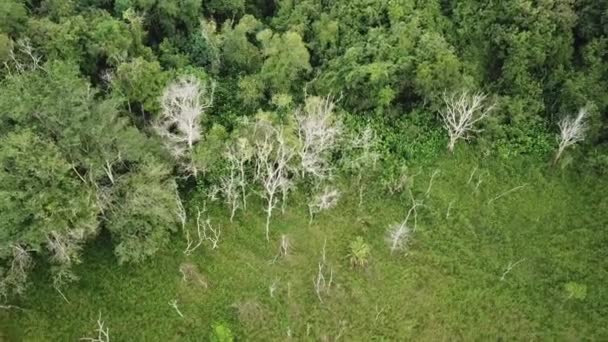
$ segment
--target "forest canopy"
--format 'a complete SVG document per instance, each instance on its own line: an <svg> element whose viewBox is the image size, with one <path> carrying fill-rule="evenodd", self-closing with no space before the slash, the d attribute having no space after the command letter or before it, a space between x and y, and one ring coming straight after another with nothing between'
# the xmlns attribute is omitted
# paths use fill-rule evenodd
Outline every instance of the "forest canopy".
<svg viewBox="0 0 608 342"><path fill-rule="evenodd" d="M259 199L265 221L265 239L278 238L272 227L272 219L286 208L288 194L307 193L310 218L338 203L337 179L350 179L360 187L361 203L366 191L361 184L378 182L386 193L406 192L399 182L408 166L430 164L469 144L478 156L493 156L505 161L524 156L556 170L582 166L604 178L608 170L608 2L591 0L502 1L448 0L298 0L4 0L0 1L0 278L0 298L25 295L35 265L49 265L52 284L58 291L81 275L74 271L88 244L107 236L118 264L142 264L169 247L172 237L186 235L189 253L196 249L196 238L217 248L219 232L208 229L201 240L202 200L222 202L231 221L253 201ZM353 265L367 264L351 255ZM405 224L392 233L404 235ZM362 240L352 246L365 251ZM402 243L393 239L393 249Z"/></svg>

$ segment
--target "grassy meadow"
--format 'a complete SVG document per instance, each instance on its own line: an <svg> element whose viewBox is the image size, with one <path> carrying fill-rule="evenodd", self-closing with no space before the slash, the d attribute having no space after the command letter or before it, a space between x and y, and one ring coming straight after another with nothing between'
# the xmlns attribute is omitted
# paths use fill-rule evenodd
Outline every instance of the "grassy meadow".
<svg viewBox="0 0 608 342"><path fill-rule="evenodd" d="M63 289L67 302L53 288L44 264L39 261L35 280L24 297L13 303L21 309L0 310L0 338L9 341L71 341L94 336L100 314L112 341L207 341L213 326L219 324L229 328L238 341L323 341L554 340L608 340L607 256L608 182L574 167L562 170L524 158L509 160L473 157L465 148L422 168L410 167L407 183L414 198L422 203L416 210L416 224L406 250L391 253L385 240L388 225L402 221L413 204L408 191L390 195L372 180L365 186L361 206L356 182L342 182L343 196L336 208L320 213L310 225L305 193L293 193L284 214L277 210L271 222L271 242L265 241L263 204L252 196L246 212L239 211L231 224L227 208L219 205L209 208L212 223L224 227L218 249L212 250L206 243L190 255L184 255L185 241L178 233L168 249L144 264L119 266L112 253L109 237L101 237L86 248L84 262L75 269L82 278ZM349 260L349 244L360 236L372 250L366 267L353 267ZM332 287L318 299L313 287L325 244L326 270L333 269ZM292 245L287 256L278 258L280 237L285 233ZM189 270L185 282L179 267ZM200 202L195 193L191 204ZM169 303L175 303L182 316ZM429 190L430 177L436 172Z"/></svg>

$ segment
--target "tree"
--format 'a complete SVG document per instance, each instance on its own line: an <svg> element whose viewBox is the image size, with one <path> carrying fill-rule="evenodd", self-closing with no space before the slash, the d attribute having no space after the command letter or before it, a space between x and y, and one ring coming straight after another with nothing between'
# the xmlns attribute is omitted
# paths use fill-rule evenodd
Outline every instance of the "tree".
<svg viewBox="0 0 608 342"><path fill-rule="evenodd" d="M265 29L257 34L257 39L262 43L264 60L260 73L260 77L267 82L270 90L275 93L289 93L293 86L298 80L302 73L308 71L312 68L309 63L310 55L303 41L301 36L297 33L289 31L282 34L274 33L269 29Z"/></svg>
<svg viewBox="0 0 608 342"><path fill-rule="evenodd" d="M195 176L197 175L198 169L193 161L192 155L195 144L201 139L202 133L201 121L207 110L212 106L215 86L214 82L203 82L193 76L183 76L171 84L164 90L161 100L161 114L153 126L162 139L166 147L174 158L182 163L186 172Z"/></svg>
<svg viewBox="0 0 608 342"><path fill-rule="evenodd" d="M263 191L263 197L266 202L266 238L269 242L269 228L271 216L278 202L277 195L282 195L282 202L285 203L288 192L292 185L292 181L290 177L293 169L291 162L295 154L295 152L288 142L284 127L280 126L276 127L270 122L261 117L255 124L256 135L253 142L255 159L255 179L261 184Z"/></svg>
<svg viewBox="0 0 608 342"><path fill-rule="evenodd" d="M59 286L74 278L70 268L80 261L79 252L81 245L97 232L97 215L99 210L96 204L93 190L77 178L71 164L63 158L59 149L50 141L41 140L30 129L11 133L1 139L0 160L0 257L10 266L5 270L0 270L0 296L5 296L13 292L22 293L34 253L44 254L48 255L53 266L52 273L55 286Z"/></svg>
<svg viewBox="0 0 608 342"><path fill-rule="evenodd" d="M157 61L149 62L143 58L139 57L127 62L119 65L112 79L112 84L115 90L127 98L130 111L133 111L132 105L140 105L141 109L155 114L160 112L160 108L159 99L166 82L166 74L162 72L160 65Z"/></svg>
<svg viewBox="0 0 608 342"><path fill-rule="evenodd" d="M445 108L440 113L445 128L448 132L449 137L448 148L452 153L456 143L459 139L469 139L471 133L480 131L474 125L484 119L495 107L494 103L486 104L487 95L480 93L470 94L465 91L458 93L453 93L449 95L445 94L443 100L445 104Z"/></svg>
<svg viewBox="0 0 608 342"><path fill-rule="evenodd" d="M4 138L0 156L1 169L0 202L0 260L8 263L15 251L25 251L18 256L38 256L51 262L54 285L58 286L76 278L70 271L72 265L79 263L80 245L96 235L101 224L107 227L117 245L116 252L121 261L140 261L160 248L167 240L175 219L167 214L167 193L171 194L172 205L175 184L168 171L168 165L160 158L161 152L152 141L130 124L128 118L119 111L121 98L104 98L85 80L78 76L78 67L69 63L50 62L39 68L8 76L0 86L0 132ZM20 262L14 270L26 269L27 262Z"/></svg>
<svg viewBox="0 0 608 342"><path fill-rule="evenodd" d="M227 146L224 156L227 163L227 167L223 174L219 179L219 190L222 194L226 202L231 208L230 220L233 220L236 210L241 207L246 208L247 189L246 189L248 180L246 176L246 166L252 159L254 151L248 140L244 138L239 138Z"/></svg>
<svg viewBox="0 0 608 342"><path fill-rule="evenodd" d="M340 197L340 192L336 189L328 187L325 187L323 191L315 196L308 204L310 217L309 224L312 222L314 215L322 211L330 209L336 206Z"/></svg>
<svg viewBox="0 0 608 342"><path fill-rule="evenodd" d="M225 68L239 72L254 72L260 69L262 61L262 53L259 48L250 41L247 35L254 35L263 27L261 22L251 15L244 15L234 27L233 22L229 20L224 23L222 27L222 33L221 37L222 41L221 47L223 60L226 63Z"/></svg>
<svg viewBox="0 0 608 342"><path fill-rule="evenodd" d="M178 211L175 199L176 185L167 167L158 160L151 159L143 162L133 171L119 179L113 190L114 199L107 215L109 221L106 226L116 240L115 252L120 263L129 262L139 263L154 254L169 241L169 233L176 230L179 219L176 214Z"/></svg>
<svg viewBox="0 0 608 342"><path fill-rule="evenodd" d="M298 126L298 132L300 143L299 155L303 172L310 175L316 179L321 180L327 178L331 172L331 154L337 147L342 130L341 123L335 116L334 111L335 105L329 96L324 98L316 97L307 97L304 107L297 110L295 116Z"/></svg>
<svg viewBox="0 0 608 342"><path fill-rule="evenodd" d="M560 131L560 135L558 139L559 143L558 150L554 159L554 163L557 163L565 149L575 144L584 140L587 129L587 125L586 121L588 116L588 108L582 107L574 118L568 116L561 119L558 125Z"/></svg>
<svg viewBox="0 0 608 342"><path fill-rule="evenodd" d="M25 4L21 1L13 0L3 0L0 4L0 33L6 33L12 35L16 35L25 29L26 24L27 20L27 12Z"/></svg>
<svg viewBox="0 0 608 342"><path fill-rule="evenodd" d="M359 205L363 205L363 200L364 184L362 183L364 172L369 175L371 170L375 168L380 156L379 149L380 141L376 132L370 125L368 125L359 132L354 132L347 143L347 149L343 156L341 161L345 169L357 175L357 185L359 188Z"/></svg>

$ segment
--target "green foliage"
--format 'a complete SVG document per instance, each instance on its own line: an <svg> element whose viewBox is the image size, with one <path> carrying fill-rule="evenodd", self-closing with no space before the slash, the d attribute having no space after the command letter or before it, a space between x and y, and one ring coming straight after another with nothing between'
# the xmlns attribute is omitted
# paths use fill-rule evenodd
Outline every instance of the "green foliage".
<svg viewBox="0 0 608 342"><path fill-rule="evenodd" d="M44 65L44 70L36 70L11 77L3 83L0 95L0 130L8 139L3 149L6 174L6 194L4 205L19 206L19 211L6 207L3 213L16 215L3 221L12 228L1 229L6 234L1 241L5 244L25 243L28 249L41 253L41 246L51 239L70 252L96 232L101 220L110 231L117 244L116 251L120 261L139 261L155 252L168 241L168 233L174 229L175 184L166 165L157 157L158 151L148 139L119 115L117 99L97 99L89 84L78 76L78 71L72 64L52 63ZM76 257L57 256L48 252L50 260L60 266L70 265L76 262ZM60 284L73 278L64 267L58 267L56 283Z"/></svg>
<svg viewBox="0 0 608 342"><path fill-rule="evenodd" d="M95 195L91 188L75 177L73 168L69 161L65 160L56 146L50 141L39 139L32 131L24 130L4 136L0 142L3 146L0 152L0 258L14 262L13 249L18 246L32 252L51 255L52 261L59 267L53 271L54 282L62 285L66 276L70 277L69 267L78 261L77 249L96 232L99 209L95 201ZM17 282L10 285L9 289L0 289L0 295L4 295L24 285ZM48 239L54 239L61 244L61 251L51 249Z"/></svg>
<svg viewBox="0 0 608 342"><path fill-rule="evenodd" d="M230 223L225 208L197 192L187 206L201 206L204 199L213 224L224 228L218 250L203 247L188 257L183 254L185 243L180 236L148 263L120 267L111 253L111 239L102 237L85 250L84 262L75 269L81 276L80 282L61 289L71 302L67 304L44 279L46 273L42 266L34 273L35 283L17 305L37 310L0 310L0 325L9 340L69 340L71 336L80 337L101 312L113 340L208 340L218 322L231 330L235 340L283 340L289 327L293 338L307 335L313 341L338 336L341 321L349 321L342 334L345 341L441 339L457 335L466 340L524 340L535 335L551 340L583 339L605 340L608 330L604 326L607 270L603 266L607 202L604 195L608 187L596 174L583 169L552 173L534 157L515 157L505 161L494 156L478 157L475 146L465 145L455 153L423 168L412 164L408 173L414 176L411 189L416 199L424 199L424 206L418 207L416 231L411 236L407 254L391 254L384 240L388 226L403 220L410 205L409 195L391 196L371 182L363 206L359 207L357 189L348 178L339 206L309 225L305 193L294 193L284 214L277 214L273 225L278 233L287 235L294 246L287 257L270 263L278 252L278 239L266 243L262 231L264 221L263 204L251 197L246 211ZM348 253L348 244L360 236L373 252L373 262L365 269L353 269L343 257ZM325 240L326 264L333 269L333 285L321 304L314 292L312 280L317 273ZM178 268L185 262L195 265L209 288L183 281ZM588 287L585 300L569 299L564 285L573 280ZM486 205L490 198L525 182L527 187ZM174 297L186 318L180 318L166 302ZM427 199L423 197L434 169L440 170ZM512 269L503 282L500 278L508 264L526 258ZM476 191L477 177L466 184L474 168L483 181ZM274 298L268 294L272 283L275 287ZM138 324L146 324L146 328L132 329Z"/></svg>
<svg viewBox="0 0 608 342"><path fill-rule="evenodd" d="M583 284L581 284L574 282L569 282L564 285L564 289L566 293L568 299L572 298L578 300L583 300L586 298L587 294L587 286Z"/></svg>
<svg viewBox="0 0 608 342"><path fill-rule="evenodd" d="M13 45L12 41L6 34L0 33L0 64L2 64L7 61L9 60L11 51L12 51Z"/></svg>
<svg viewBox="0 0 608 342"><path fill-rule="evenodd" d="M225 128L218 124L214 124L207 133L203 141L195 147L193 159L195 164L205 173L209 173L214 174L220 168L226 143L228 139L228 135Z"/></svg>
<svg viewBox="0 0 608 342"><path fill-rule="evenodd" d="M361 236L356 236L358 237L349 244L349 258L351 266L356 267L366 267L370 261L371 255L371 250L368 244L364 240Z"/></svg>
<svg viewBox="0 0 608 342"><path fill-rule="evenodd" d="M169 170L157 160L147 160L130 173L118 179L114 190L116 200L111 204L109 218L108 229L116 240L115 253L120 263L127 262L140 262L153 255L161 248L165 246L169 239L169 233L176 230L177 224L176 184L170 176Z"/></svg>
<svg viewBox="0 0 608 342"><path fill-rule="evenodd" d="M600 323L608 314L602 306L581 303L606 303L604 258L606 210L604 174L608 171L608 6L605 1L579 0L530 1L300 0L1 0L0 9L0 296L22 294L29 278L36 282L30 298L22 298L24 305L38 308L17 313L0 309L0 340L9 330L8 340L74 340L99 310L109 313L108 326L118 340L200 340L202 335L216 341L296 339L335 340L495 340L607 340L608 332ZM301 142L294 112L310 99L333 95L343 128L340 148L327 157L342 167L320 187L342 185L340 203L334 210L309 224L306 193L318 191L300 174ZM206 112L187 157L171 158L151 125L160 111L159 99L168 80L190 75L217 85L213 105ZM261 191L253 146L266 138L270 161L278 154L277 129L294 155L281 181L296 196L273 214L273 234L284 234L295 244L288 256L275 258L277 241L263 241L261 203L254 195L246 205L247 194ZM479 127L475 140L446 155L446 132L437 114L443 108L442 93L479 89L497 101L497 109ZM193 228L203 203L210 220L225 227L217 250L201 249L184 259L183 242L170 240L180 223ZM545 166L557 147L558 120L584 106L592 108L584 141L568 151L550 173ZM403 220L412 201L418 204L406 253L391 256L384 243L387 226ZM213 192L238 173L242 210L232 223L214 200ZM181 130L200 114L196 96L184 96L193 102L167 131ZM184 263L195 264L204 280L194 287L177 272ZM317 297L309 280L317 275L321 247L325 294ZM186 319L167 319L167 298L178 299ZM351 266L367 266L374 251L374 266L358 273L336 259L346 246ZM181 159L188 159L204 172L183 179ZM48 294L54 288L69 291L70 305ZM505 266L524 258L523 262L500 281ZM154 256L145 266L118 267L127 262L139 263ZM79 275L84 279L78 286L66 285ZM183 200L188 222L180 221ZM239 153L239 161L227 158L227 152ZM139 330L142 321L158 323Z"/></svg>
<svg viewBox="0 0 608 342"><path fill-rule="evenodd" d="M159 99L166 82L168 76L162 71L158 62L149 62L140 57L129 62L120 64L117 68L115 78L112 80L114 89L124 96L130 103L141 105L142 109L148 112L157 113L160 109Z"/></svg>
<svg viewBox="0 0 608 342"><path fill-rule="evenodd" d="M257 106L261 102L264 97L264 92L265 86L263 80L257 77L250 75L240 78L238 83L239 91L239 97L245 106L249 107L253 107Z"/></svg>
<svg viewBox="0 0 608 342"><path fill-rule="evenodd" d="M3 0L0 4L0 32L14 36L25 30L27 19L27 12L24 1L16 0Z"/></svg>
<svg viewBox="0 0 608 342"><path fill-rule="evenodd" d="M204 2L203 5L205 9L205 12L215 17L219 17L224 18L233 17L241 15L245 10L245 0L210 0Z"/></svg>
<svg viewBox="0 0 608 342"><path fill-rule="evenodd" d="M257 34L257 39L262 44L264 60L260 73L260 77L269 84L269 88L274 92L288 92L293 89L293 84L298 81L303 73L311 69L309 62L309 53L300 35L294 32L287 32L282 34L274 33L267 29Z"/></svg>
<svg viewBox="0 0 608 342"><path fill-rule="evenodd" d="M54 21L57 22L74 14L76 9L76 5L74 0L44 0L40 5L40 11Z"/></svg>
<svg viewBox="0 0 608 342"><path fill-rule="evenodd" d="M225 22L222 27L222 56L223 60L227 65L226 67L231 69L235 72L242 73L254 72L260 68L262 60L261 50L249 40L249 36L254 35L262 28L262 23L250 15L245 15L240 20L237 25L233 26L231 21Z"/></svg>
<svg viewBox="0 0 608 342"><path fill-rule="evenodd" d="M226 325L222 323L215 323L212 328L212 330L209 337L209 341L212 342L232 342L234 341L234 337L229 327Z"/></svg>

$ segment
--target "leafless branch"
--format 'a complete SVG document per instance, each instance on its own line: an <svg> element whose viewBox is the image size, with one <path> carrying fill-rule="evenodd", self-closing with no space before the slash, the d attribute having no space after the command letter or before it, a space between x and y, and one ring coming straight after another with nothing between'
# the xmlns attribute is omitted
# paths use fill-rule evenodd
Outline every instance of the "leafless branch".
<svg viewBox="0 0 608 342"><path fill-rule="evenodd" d="M566 148L584 140L587 127L588 107L582 107L575 118L565 117L560 121L558 125L560 129L559 144L558 150L554 159L554 164L558 161Z"/></svg>
<svg viewBox="0 0 608 342"><path fill-rule="evenodd" d="M318 265L318 271L317 275L313 279L313 283L316 295L321 303L323 303L322 295L328 295L330 291L332 285L333 279L333 268L327 265L326 260L326 241L325 239L322 251L322 258ZM326 277L328 270L329 269L329 280Z"/></svg>
<svg viewBox="0 0 608 342"><path fill-rule="evenodd" d="M256 125L256 129L261 135L256 139L254 144L256 167L256 178L263 187L263 196L266 201L266 238L269 242L269 228L271 216L278 202L277 195L282 195L282 200L285 204L287 194L291 187L292 183L290 177L291 168L290 163L294 155L293 150L288 144L283 133L283 128L275 128L270 123L260 120Z"/></svg>
<svg viewBox="0 0 608 342"><path fill-rule="evenodd" d="M109 328L105 327L104 329L104 321L101 320L101 313L100 311L99 316L99 317L97 321L98 326L96 330L98 336L94 338L88 337L81 338L79 339L83 341L100 342L108 342L110 341L109 332Z"/></svg>
<svg viewBox="0 0 608 342"><path fill-rule="evenodd" d="M327 178L331 173L331 167L330 156L331 151L337 147L342 130L341 124L334 115L334 103L331 97L308 97L304 107L297 110L295 116L298 126L298 134L300 142L300 149L298 153L300 157L303 172L310 175L319 180Z"/></svg>
<svg viewBox="0 0 608 342"><path fill-rule="evenodd" d="M448 132L449 138L448 149L452 152L457 141L461 139L468 139L473 132L480 132L474 127L477 123L487 117L494 108L495 104L486 104L487 95L480 93L470 94L465 91L458 93L453 93L449 95L445 94L443 98L446 107L440 113L442 119L445 127Z"/></svg>
<svg viewBox="0 0 608 342"><path fill-rule="evenodd" d="M502 281L504 281L506 276L515 266L524 261L525 261L525 258L524 258L514 263L510 262L509 263L505 271L502 275L500 279Z"/></svg>
<svg viewBox="0 0 608 342"><path fill-rule="evenodd" d="M488 201L488 204L490 204L495 201L510 193L511 193L527 186L527 184L522 184L524 185L517 186L500 194L493 198Z"/></svg>
<svg viewBox="0 0 608 342"><path fill-rule="evenodd" d="M340 195L339 190L328 187L325 187L324 191L316 195L308 204L310 217L309 224L311 224L313 219L314 215L322 211L330 209L336 206L338 202Z"/></svg>
<svg viewBox="0 0 608 342"><path fill-rule="evenodd" d="M168 302L169 305L174 308L178 315L182 318L184 318L184 316L180 310L177 303L177 299L176 301L175 299Z"/></svg>
<svg viewBox="0 0 608 342"><path fill-rule="evenodd" d="M202 117L213 104L215 86L213 82L202 82L194 76L183 76L176 81L172 83L165 89L161 98L161 114L154 124L155 129L174 158L184 163L184 167L186 171L196 176L198 171L192 160L192 154L194 145L201 140L202 133L200 124Z"/></svg>

